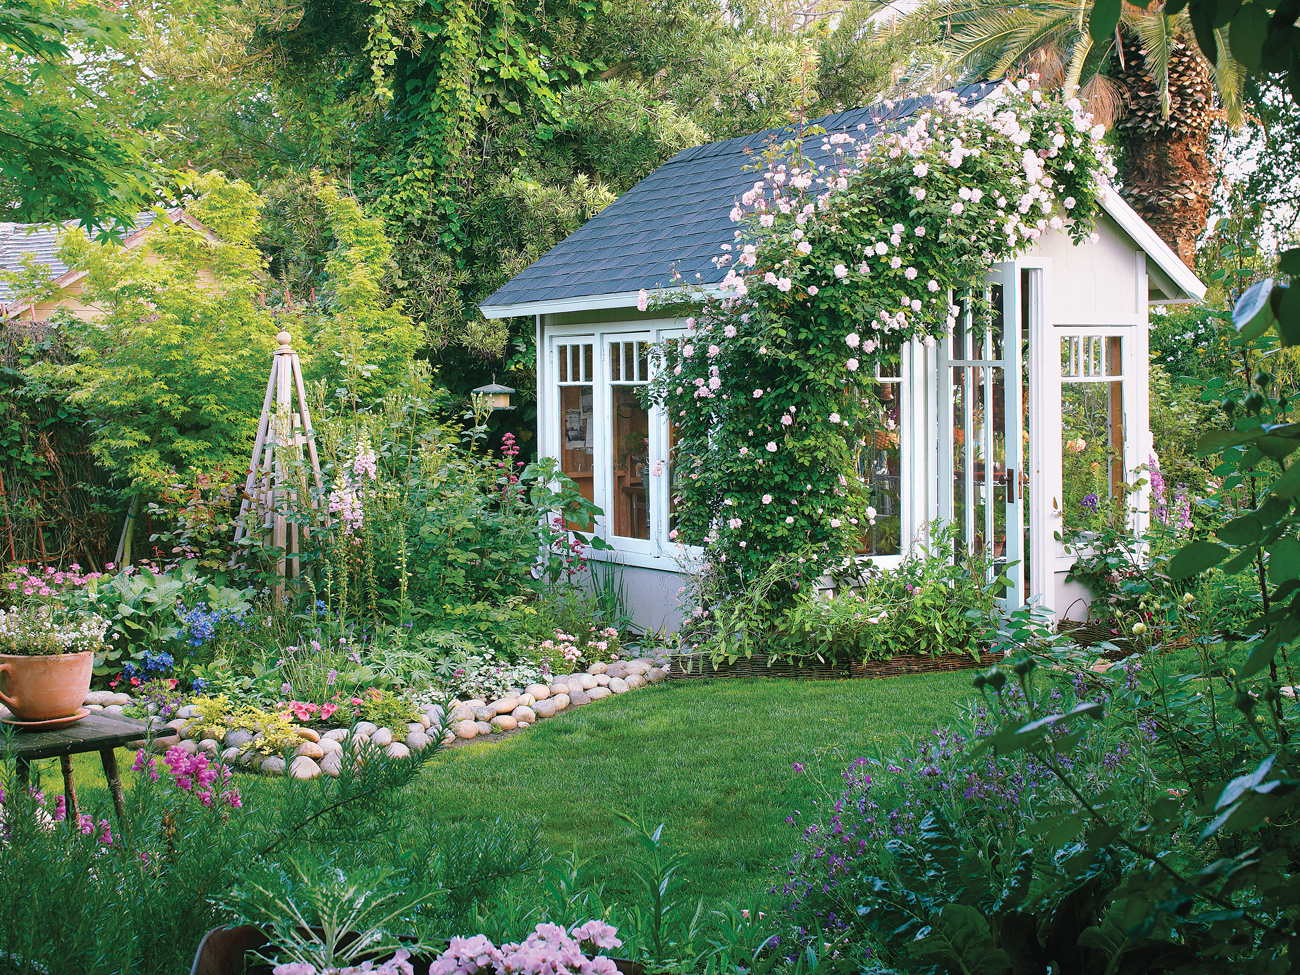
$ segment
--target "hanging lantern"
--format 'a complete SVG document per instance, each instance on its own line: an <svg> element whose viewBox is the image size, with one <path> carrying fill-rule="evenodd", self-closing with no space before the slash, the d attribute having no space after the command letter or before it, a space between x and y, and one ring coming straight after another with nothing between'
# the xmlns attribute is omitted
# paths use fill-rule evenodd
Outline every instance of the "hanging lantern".
<svg viewBox="0 0 1300 975"><path fill-rule="evenodd" d="M510 403L510 395L517 391L513 388L496 383L494 375L492 384L478 387L472 390L472 394L486 398L488 404L493 411L514 409Z"/></svg>

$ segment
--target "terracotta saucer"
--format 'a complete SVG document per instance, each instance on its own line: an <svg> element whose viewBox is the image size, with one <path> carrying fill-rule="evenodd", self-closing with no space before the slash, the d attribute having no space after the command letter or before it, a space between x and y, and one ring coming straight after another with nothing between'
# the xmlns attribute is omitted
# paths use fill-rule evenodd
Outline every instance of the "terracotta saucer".
<svg viewBox="0 0 1300 975"><path fill-rule="evenodd" d="M25 730L54 730L71 725L81 720L90 713L88 708L82 707L75 714L56 718L34 721L26 721L15 719L10 714L0 718L0 722Z"/></svg>

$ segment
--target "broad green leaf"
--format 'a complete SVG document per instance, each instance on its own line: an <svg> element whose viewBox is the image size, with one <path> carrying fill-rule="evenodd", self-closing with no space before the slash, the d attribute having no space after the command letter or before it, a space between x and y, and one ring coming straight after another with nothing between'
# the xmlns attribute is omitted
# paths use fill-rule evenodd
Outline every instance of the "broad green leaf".
<svg viewBox="0 0 1300 975"><path fill-rule="evenodd" d="M1258 553L1258 546L1253 545L1242 550L1224 565L1222 570L1228 577L1244 570L1255 558Z"/></svg>
<svg viewBox="0 0 1300 975"><path fill-rule="evenodd" d="M1219 30L1228 27L1242 6L1242 0L1217 0L1213 25L1214 29Z"/></svg>
<svg viewBox="0 0 1300 975"><path fill-rule="evenodd" d="M1122 0L1095 0L1090 13L1088 28L1090 37L1095 44L1106 44L1118 25L1121 10Z"/></svg>
<svg viewBox="0 0 1300 975"><path fill-rule="evenodd" d="M1282 294L1278 305L1277 322L1277 331L1282 345L1286 347L1300 344L1300 287L1288 287L1282 289Z"/></svg>
<svg viewBox="0 0 1300 975"><path fill-rule="evenodd" d="M1293 248L1283 252L1279 260L1279 269L1284 273L1293 276L1300 275L1300 248ZM1257 5L1252 3L1248 7L1259 9ZM1234 43L1234 55L1238 54Z"/></svg>
<svg viewBox="0 0 1300 975"><path fill-rule="evenodd" d="M1234 325L1244 338L1252 340L1264 334L1272 324L1274 318L1269 301L1274 279L1270 278L1253 285L1242 294L1233 309L1232 317Z"/></svg>
<svg viewBox="0 0 1300 975"><path fill-rule="evenodd" d="M1214 0L1193 0L1189 4L1189 15L1198 45L1210 64L1218 63L1218 46L1214 31L1215 22L1217 18L1218 3Z"/></svg>
<svg viewBox="0 0 1300 975"><path fill-rule="evenodd" d="M1291 579L1300 578L1300 542L1291 537L1285 537L1268 546L1268 578L1270 583L1276 586Z"/></svg>
<svg viewBox="0 0 1300 975"><path fill-rule="evenodd" d="M1228 557L1230 550L1223 545L1204 541L1195 541L1186 545L1175 554L1169 564L1169 574L1172 579L1178 580L1194 576L1218 564Z"/></svg>
<svg viewBox="0 0 1300 975"><path fill-rule="evenodd" d="M1235 519L1220 527L1216 533L1217 537L1228 544L1236 546L1251 544L1259 540L1262 534L1263 529L1259 519L1253 514L1248 514Z"/></svg>
<svg viewBox="0 0 1300 975"><path fill-rule="evenodd" d="M1253 772L1235 778L1224 788L1216 802L1215 809L1219 811L1234 802L1246 792L1263 782L1268 775L1276 761L1276 753L1266 757Z"/></svg>
<svg viewBox="0 0 1300 975"><path fill-rule="evenodd" d="M1293 499L1300 493L1300 463L1292 463L1288 468L1270 487L1271 493L1278 498Z"/></svg>

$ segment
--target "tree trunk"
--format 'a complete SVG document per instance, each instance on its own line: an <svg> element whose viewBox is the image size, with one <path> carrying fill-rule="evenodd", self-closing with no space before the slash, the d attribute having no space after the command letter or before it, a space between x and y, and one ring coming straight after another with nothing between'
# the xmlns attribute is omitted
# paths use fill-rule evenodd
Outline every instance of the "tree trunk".
<svg viewBox="0 0 1300 975"><path fill-rule="evenodd" d="M1124 94L1126 111L1115 127L1122 141L1121 173L1124 197L1190 269L1194 264L1197 238L1205 228L1210 209L1215 167L1208 133L1214 112L1212 79L1209 68L1197 50L1180 35L1171 43L1169 70L1170 111L1167 118L1162 115L1158 88L1146 70L1145 51L1137 39L1129 35L1124 42L1124 64L1115 72Z"/></svg>

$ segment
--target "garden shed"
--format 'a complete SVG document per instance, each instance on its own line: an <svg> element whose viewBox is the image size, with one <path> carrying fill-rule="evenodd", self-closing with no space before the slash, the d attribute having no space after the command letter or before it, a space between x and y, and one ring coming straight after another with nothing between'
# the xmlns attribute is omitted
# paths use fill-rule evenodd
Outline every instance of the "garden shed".
<svg viewBox="0 0 1300 975"><path fill-rule="evenodd" d="M1087 593L1065 579L1072 561L1058 536L1065 526L1086 527L1137 483L1135 520L1145 518L1144 471L1152 460L1148 424L1148 310L1151 305L1200 300L1205 286L1117 193L1105 188L1094 236L1077 244L1063 231L1047 232L1015 260L991 266L985 286L995 312L986 326L965 315L933 348L916 340L904 347L899 368L879 377L876 396L889 433L877 436L860 471L876 497L877 520L863 539L861 556L883 566L897 563L939 523L954 524L958 549L982 557L1012 580L1008 600L1015 606L1034 596L1060 616L1082 617ZM650 345L682 336L685 324L645 308L643 292L664 294L683 282L716 287L725 275L714 259L735 234L730 212L753 181L753 165L767 145L796 137L794 129L782 129L683 150L481 304L487 318L534 317L537 343L539 455L553 457L605 513L595 530L611 547L591 557L620 563L639 626L675 629L679 589L698 552L670 541L673 430L663 410L643 406L637 390L651 379ZM879 134L924 109L931 99L913 98L839 113L808 123L803 152L815 162L825 153L823 133ZM997 102L998 85L982 84L959 89L958 97L976 107Z"/></svg>

